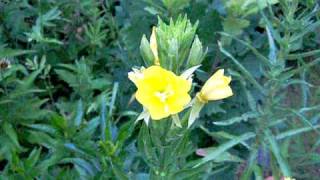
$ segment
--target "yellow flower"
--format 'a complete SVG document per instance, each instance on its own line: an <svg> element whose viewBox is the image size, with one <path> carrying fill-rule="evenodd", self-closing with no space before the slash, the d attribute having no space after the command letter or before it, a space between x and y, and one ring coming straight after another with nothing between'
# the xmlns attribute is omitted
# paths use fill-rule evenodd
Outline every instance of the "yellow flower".
<svg viewBox="0 0 320 180"><path fill-rule="evenodd" d="M158 49L156 35L156 27L153 27L152 32L150 39L150 47L153 54L155 58L154 62L156 66L157 65L160 65L160 63L158 55Z"/></svg>
<svg viewBox="0 0 320 180"><path fill-rule="evenodd" d="M129 73L129 78L134 82L137 87L136 98L149 112L153 120L159 120L178 113L181 112L190 101L191 99L188 93L191 88L191 82L180 76L175 75L173 72L164 69L159 66L152 66L148 68L138 71L134 71Z"/></svg>
<svg viewBox="0 0 320 180"><path fill-rule="evenodd" d="M231 81L231 77L224 76L224 71L225 70L221 69L214 74L210 77L197 95L198 99L202 102L205 103L209 101L210 100L218 100L226 98L232 96L233 94L231 87L229 85Z"/></svg>

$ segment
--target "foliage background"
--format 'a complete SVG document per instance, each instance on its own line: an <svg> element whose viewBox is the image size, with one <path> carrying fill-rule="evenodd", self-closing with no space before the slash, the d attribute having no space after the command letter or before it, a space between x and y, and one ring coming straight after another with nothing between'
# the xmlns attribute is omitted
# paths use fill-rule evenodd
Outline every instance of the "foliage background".
<svg viewBox="0 0 320 180"><path fill-rule="evenodd" d="M226 68L233 78L232 86L236 95L227 100L210 103L202 112L201 116L189 137L191 141L187 154L186 161L191 162L216 151L215 148L248 132L255 132L256 138L241 143L228 150L225 159L210 159L204 168L187 170L176 175L175 179L262 179L269 176L280 177L288 166L293 177L300 179L317 179L320 175L320 160L319 121L320 97L319 78L320 72L319 59L319 8L315 0L300 0L265 1L261 0L259 6L254 0L134 0L66 0L52 1L1 0L0 5L0 56L1 60L0 83L0 179L149 179L150 165L144 159L145 154L138 150L138 140L141 123L133 124L142 108L131 98L136 88L127 78L127 73L134 66L143 65L139 50L141 37L145 34L149 38L152 26L156 25L159 17L166 22L185 14L193 24L199 21L197 33L204 47L208 47L208 53L201 68L196 74L195 81L201 84L218 68ZM10 67L6 67L6 62L10 62Z"/></svg>

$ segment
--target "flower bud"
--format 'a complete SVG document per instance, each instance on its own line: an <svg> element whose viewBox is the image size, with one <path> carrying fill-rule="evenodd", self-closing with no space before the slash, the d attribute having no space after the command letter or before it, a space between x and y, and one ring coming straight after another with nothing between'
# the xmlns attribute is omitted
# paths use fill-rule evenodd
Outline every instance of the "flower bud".
<svg viewBox="0 0 320 180"><path fill-rule="evenodd" d="M150 39L150 47L153 53L154 57L154 64L156 65L160 65L158 53L157 39L156 36L156 27L153 27L152 32Z"/></svg>
<svg viewBox="0 0 320 180"><path fill-rule="evenodd" d="M188 59L188 67L190 67L198 65L202 62L206 54L207 53L203 51L203 47L202 44L199 39L198 36L196 36L193 42Z"/></svg>
<svg viewBox="0 0 320 180"><path fill-rule="evenodd" d="M152 51L150 47L150 45L145 35L142 38L140 46L140 53L146 65L146 66L150 66L153 65L154 61L154 56Z"/></svg>
<svg viewBox="0 0 320 180"><path fill-rule="evenodd" d="M156 27L153 27L152 33L150 37L150 43L147 39L145 35L142 38L140 46L140 52L142 57L144 61L147 66L158 65L160 65L158 53L158 49L156 35Z"/></svg>
<svg viewBox="0 0 320 180"><path fill-rule="evenodd" d="M202 88L200 92L197 94L197 98L201 101L205 103L211 100L219 100L232 96L233 94L231 87L229 85L231 81L231 77L224 76L224 71L225 70L221 69L216 72L216 73L212 75Z"/></svg>

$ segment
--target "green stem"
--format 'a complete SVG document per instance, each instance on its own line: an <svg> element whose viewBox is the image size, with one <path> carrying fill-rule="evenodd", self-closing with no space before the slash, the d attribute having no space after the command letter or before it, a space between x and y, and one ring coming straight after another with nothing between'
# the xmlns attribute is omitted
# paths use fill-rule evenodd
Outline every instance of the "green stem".
<svg viewBox="0 0 320 180"><path fill-rule="evenodd" d="M174 132L178 129L172 129L172 125L173 121L169 118L168 119L162 120L158 122L152 122L152 126L151 131L155 131L150 134L153 136L154 140L158 140L158 143L152 143L154 144L159 156L158 158L159 160L156 168L152 171L151 178L153 180L165 180L170 179L171 174L172 170L171 163L177 164L178 159L176 157L177 155L174 147L172 146L176 147L179 146L181 139L185 137L182 136L172 137L172 133L176 133ZM183 131L186 129L181 129ZM180 129L178 130L180 133ZM187 132L183 132L183 134L185 133ZM174 159L173 163L172 159Z"/></svg>

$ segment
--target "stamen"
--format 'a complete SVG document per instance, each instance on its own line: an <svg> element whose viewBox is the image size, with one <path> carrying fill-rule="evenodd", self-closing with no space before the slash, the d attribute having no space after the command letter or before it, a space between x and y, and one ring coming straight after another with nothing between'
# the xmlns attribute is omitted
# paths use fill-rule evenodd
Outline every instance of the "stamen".
<svg viewBox="0 0 320 180"><path fill-rule="evenodd" d="M159 98L161 102L165 102L167 98L167 97L166 93L156 92L155 95Z"/></svg>
<svg viewBox="0 0 320 180"><path fill-rule="evenodd" d="M166 89L167 90L161 91L159 91L155 93L155 97L156 95L160 100L160 101L164 103L170 96L174 95L174 92L170 87L169 85Z"/></svg>

